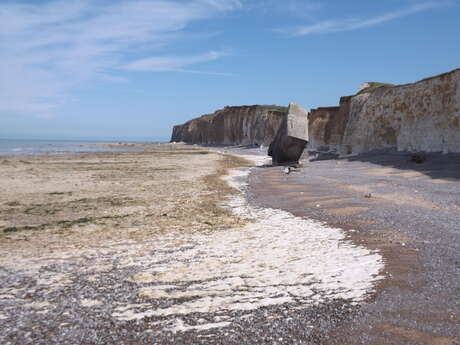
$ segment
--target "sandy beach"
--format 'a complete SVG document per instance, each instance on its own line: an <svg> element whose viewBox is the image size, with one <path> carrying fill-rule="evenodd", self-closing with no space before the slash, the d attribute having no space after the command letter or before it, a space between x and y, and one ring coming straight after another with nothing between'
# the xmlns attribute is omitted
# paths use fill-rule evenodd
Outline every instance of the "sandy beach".
<svg viewBox="0 0 460 345"><path fill-rule="evenodd" d="M87 247L126 240L140 241L165 232L200 230L231 226L239 221L217 206L218 200L232 190L219 178L227 169L246 163L241 160L192 148L181 148L170 145L109 144L110 147L141 148L141 151L82 153L71 153L63 155L7 156L0 158L0 206L1 247L2 251L27 257L43 254L55 249Z"/></svg>
<svg viewBox="0 0 460 345"><path fill-rule="evenodd" d="M141 151L76 153L54 156L50 155L3 157L1 163L1 250L0 323L3 330L1 341L6 344L76 343L101 344L117 342L127 344L161 343L204 344L271 343L284 337L283 344L318 338L316 319L305 315L329 315L328 322L336 324L370 296L383 268L380 254L346 240L343 230L327 227L319 222L296 217L284 211L250 205L246 197L248 177L256 166L263 166L266 161L264 156L226 154L188 146L172 145L136 145ZM281 320L286 320L287 314L292 322L291 336L275 325ZM340 312L327 313L331 305L340 305ZM292 333L293 329L302 329L302 335Z"/></svg>
<svg viewBox="0 0 460 345"><path fill-rule="evenodd" d="M448 298L436 293L436 285L422 283L421 256L424 247L407 233L411 222L394 227L397 212L410 212L411 217L422 217L418 209L456 213L438 205L444 198L431 200L402 191L414 187L405 179L415 177L420 182L425 172L405 171L402 166L392 166L390 182L400 181L398 202L394 203L382 179L387 173L380 158L374 164L342 160L304 163L303 167L286 174L283 167L273 167L261 150L215 149L166 144L120 144L109 147L130 150L31 156L5 156L1 158L0 325L0 342L6 344L57 344L68 343L91 344L343 344L343 338L349 344L432 344L455 344L456 305L451 303L456 286L455 274L446 266L442 280L450 292ZM433 312L422 329L394 324L394 313L400 313L407 322L414 320L414 301L426 300L428 293L435 303L426 304ZM455 176L443 175L428 180L435 188L448 189ZM428 331L437 322L434 315L448 322L438 331ZM446 260L455 259L455 252L444 252ZM418 185L419 193L437 194ZM456 232L446 232L444 239L449 240ZM455 164L449 169L440 169L445 174L455 170ZM413 284L422 289L413 296Z"/></svg>
<svg viewBox="0 0 460 345"><path fill-rule="evenodd" d="M1 271L0 302L1 344L63 343L67 341L75 343L101 343L99 339L88 339L87 326L95 332L99 326L90 326L85 311L112 300L101 290L116 289L117 284L108 283L119 260L126 260L121 266L130 268L125 280L130 285L130 279L145 279L142 273L136 277L135 261L157 248L156 244L166 237L172 238L219 229L237 227L246 222L218 206L223 197L235 192L220 178L230 168L247 164L244 160L192 148L167 145L153 145L113 144L118 148L137 148L141 151L73 153L61 155L5 156L0 159L1 219L0 261ZM82 321L85 327L68 339L65 331L56 333L53 329L80 327ZM64 310L75 304L82 309L70 313ZM127 294L123 298L137 297L138 289L134 289L133 296ZM86 284L93 285L88 295Z"/></svg>

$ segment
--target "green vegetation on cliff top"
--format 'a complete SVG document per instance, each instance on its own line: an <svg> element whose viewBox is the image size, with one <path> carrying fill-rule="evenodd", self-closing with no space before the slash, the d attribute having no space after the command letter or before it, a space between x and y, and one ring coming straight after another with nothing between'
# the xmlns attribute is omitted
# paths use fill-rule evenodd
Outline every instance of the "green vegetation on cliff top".
<svg viewBox="0 0 460 345"><path fill-rule="evenodd" d="M275 105L258 105L258 107L269 111L273 111L286 112L288 111L288 107Z"/></svg>

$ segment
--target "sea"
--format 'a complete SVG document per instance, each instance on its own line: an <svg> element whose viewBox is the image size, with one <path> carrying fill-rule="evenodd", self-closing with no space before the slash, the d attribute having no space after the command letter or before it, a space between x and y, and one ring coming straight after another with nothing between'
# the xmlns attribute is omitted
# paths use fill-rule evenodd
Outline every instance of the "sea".
<svg viewBox="0 0 460 345"><path fill-rule="evenodd" d="M106 144L115 143L115 141L85 141L63 140L38 140L16 139L0 139L0 155L33 155L44 154L59 155L68 152L88 152L129 150L126 148L114 148L104 147L100 144Z"/></svg>

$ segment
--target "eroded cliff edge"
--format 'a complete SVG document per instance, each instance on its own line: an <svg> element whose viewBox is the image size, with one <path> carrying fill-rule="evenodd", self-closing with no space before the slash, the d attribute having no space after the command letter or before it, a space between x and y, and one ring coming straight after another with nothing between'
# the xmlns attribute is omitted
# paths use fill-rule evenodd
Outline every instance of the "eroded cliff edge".
<svg viewBox="0 0 460 345"><path fill-rule="evenodd" d="M195 144L214 145L261 145L268 146L274 138L284 118L287 114L287 108L279 106L254 105L252 106L232 106L221 109L212 114L205 115L191 120L182 125L174 126L171 141L174 142L183 142Z"/></svg>

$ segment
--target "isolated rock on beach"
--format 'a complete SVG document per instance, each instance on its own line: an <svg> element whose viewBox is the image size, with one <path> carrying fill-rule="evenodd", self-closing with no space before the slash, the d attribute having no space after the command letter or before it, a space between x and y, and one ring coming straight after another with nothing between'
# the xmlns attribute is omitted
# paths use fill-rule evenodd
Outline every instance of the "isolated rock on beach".
<svg viewBox="0 0 460 345"><path fill-rule="evenodd" d="M299 139L308 142L309 138L308 125L308 112L304 109L298 105L294 103L290 103L288 108L287 123L287 135L290 137Z"/></svg>
<svg viewBox="0 0 460 345"><path fill-rule="evenodd" d="M290 103L287 116L281 125L274 140L270 145L268 153L272 158L273 164L280 164L298 162L308 142L308 112L296 104Z"/></svg>

